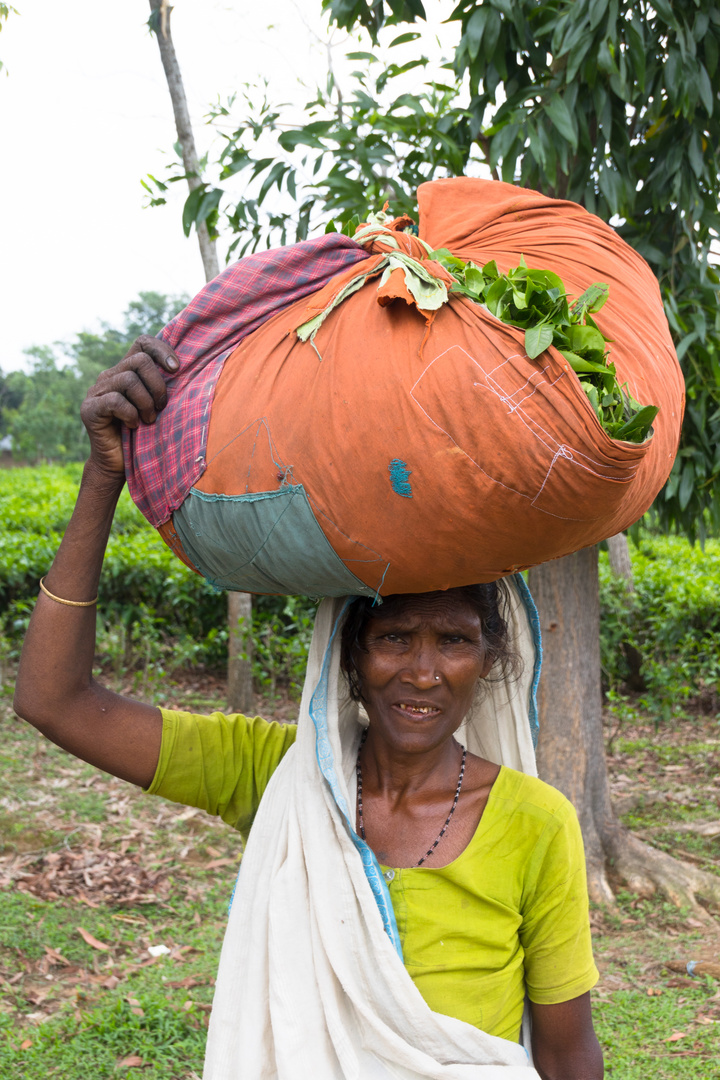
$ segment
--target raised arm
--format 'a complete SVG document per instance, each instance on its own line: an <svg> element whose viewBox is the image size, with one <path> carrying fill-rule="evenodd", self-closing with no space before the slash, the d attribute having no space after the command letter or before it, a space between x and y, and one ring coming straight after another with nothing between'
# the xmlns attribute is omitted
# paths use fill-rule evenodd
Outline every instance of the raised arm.
<svg viewBox="0 0 720 1080"><path fill-rule="evenodd" d="M104 554L117 501L125 481L120 425L136 428L141 423L153 423L166 402L166 389L159 367L172 374L178 362L170 346L154 338L141 337L117 366L102 373L82 404L82 418L90 436L91 453L84 470L76 506L55 559L43 581L48 594L40 592L21 654L14 704L16 712L56 744L92 764L140 786L149 786L157 766L163 720L157 708L109 691L92 677L96 626L96 599Z"/></svg>

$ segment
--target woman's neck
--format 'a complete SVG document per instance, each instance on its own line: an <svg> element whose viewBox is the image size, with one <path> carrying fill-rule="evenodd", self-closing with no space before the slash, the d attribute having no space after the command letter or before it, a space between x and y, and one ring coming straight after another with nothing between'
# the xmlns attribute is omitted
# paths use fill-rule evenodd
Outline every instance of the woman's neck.
<svg viewBox="0 0 720 1080"><path fill-rule="evenodd" d="M361 766L365 790L393 802L403 799L422 796L423 792L431 793L451 788L456 782L462 756L462 747L452 736L439 745L425 751L405 751L386 742L370 728L361 753Z"/></svg>

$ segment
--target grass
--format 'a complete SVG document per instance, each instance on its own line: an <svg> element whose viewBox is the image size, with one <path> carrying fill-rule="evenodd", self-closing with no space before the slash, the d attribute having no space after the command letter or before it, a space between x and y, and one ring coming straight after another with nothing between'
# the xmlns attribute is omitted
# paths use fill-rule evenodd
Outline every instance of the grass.
<svg viewBox="0 0 720 1080"><path fill-rule="evenodd" d="M0 764L5 780L0 806L0 881L5 880L0 918L0 1075L3 1079L128 1080L139 1075L156 1080L196 1080L201 1076L206 1029L228 904L240 855L239 837L202 813L154 799L69 757L12 716L7 695L0 702ZM605 1055L607 1077L619 1080L711 1080L720 1075L720 981L689 978L668 969L669 962L720 958L720 935L657 896L645 901L621 889L616 909L591 912L600 981L592 994L596 1027ZM615 737L608 761L617 805L628 804L624 820L669 850L688 849L709 871L720 872L719 841L676 830L682 824L719 818L720 734L716 720L698 719L656 731L640 709ZM110 885L50 897L52 867L78 856L107 860ZM201 676L167 687L168 696L180 707L209 711L222 706L223 683ZM153 875L155 903L128 902L128 873ZM8 881L9 868L21 866L26 874L40 869L45 898L23 891L22 880ZM295 707L278 701L258 711L288 719ZM154 958L147 949L165 944L170 954ZM89 945L80 928L101 946Z"/></svg>
<svg viewBox="0 0 720 1080"><path fill-rule="evenodd" d="M705 1017L709 1001L713 998L716 985L709 979L706 984L700 983L697 989L678 991L657 988L657 993L639 990L619 990L607 999L597 999L594 1003L595 1027L605 1053L606 1077L618 1080L708 1080L718 1076L718 1045L717 1022Z"/></svg>

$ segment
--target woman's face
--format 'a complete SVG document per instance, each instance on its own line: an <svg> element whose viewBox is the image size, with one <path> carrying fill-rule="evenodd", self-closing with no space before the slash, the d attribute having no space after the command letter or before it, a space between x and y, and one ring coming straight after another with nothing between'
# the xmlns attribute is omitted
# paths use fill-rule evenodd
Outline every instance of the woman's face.
<svg viewBox="0 0 720 1080"><path fill-rule="evenodd" d="M393 601L388 614L381 607L366 625L362 641L363 649L357 657L362 695L374 736L379 736L396 752L422 752L436 747L454 734L472 705L479 678L487 676L491 663L484 644L480 617L474 607L464 599L450 593L409 595L400 602Z"/></svg>

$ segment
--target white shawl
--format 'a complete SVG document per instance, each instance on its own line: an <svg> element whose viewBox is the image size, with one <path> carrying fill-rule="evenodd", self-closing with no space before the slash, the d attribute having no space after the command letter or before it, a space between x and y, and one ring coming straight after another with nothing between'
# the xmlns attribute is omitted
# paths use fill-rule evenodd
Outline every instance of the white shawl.
<svg viewBox="0 0 720 1080"><path fill-rule="evenodd" d="M466 1022L431 1011L403 966L391 900L374 855L355 833L355 762L362 725L357 705L350 700L340 668L340 630L348 601L325 599L318 610L301 705L297 741L277 769L263 797L245 851L224 940L209 1031L203 1080L538 1080L523 1046L485 1033ZM534 694L540 669L536 611L521 577L511 580L510 641L523 660L523 673L515 682L489 682L457 736L471 752L534 775L536 771L531 726L535 725Z"/></svg>

